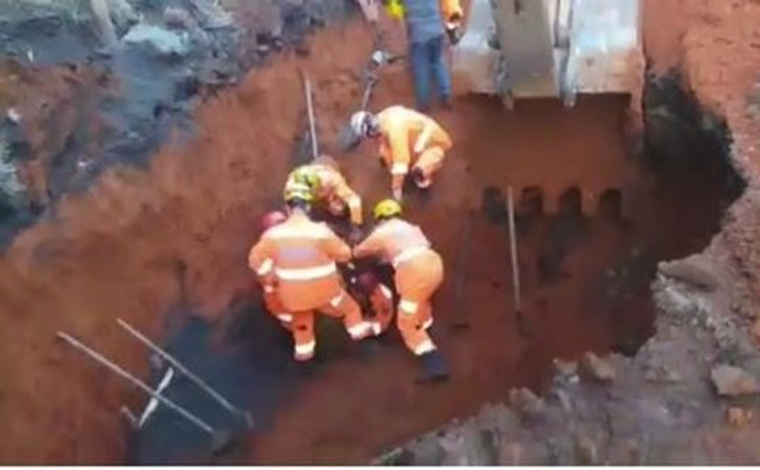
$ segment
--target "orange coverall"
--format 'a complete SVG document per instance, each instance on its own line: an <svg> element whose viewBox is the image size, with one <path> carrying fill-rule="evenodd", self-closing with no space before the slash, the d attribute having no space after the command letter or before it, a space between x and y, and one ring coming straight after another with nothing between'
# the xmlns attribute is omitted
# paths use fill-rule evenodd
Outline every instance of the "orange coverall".
<svg viewBox="0 0 760 470"><path fill-rule="evenodd" d="M395 197L400 198L405 178L411 169L418 169L422 171L423 179L418 185L423 188L429 187L432 181L432 175L441 168L445 154L452 146L451 138L445 130L435 121L431 118L414 110L397 105L387 108L378 115L380 130L380 146L379 151L380 157L389 169L392 176L392 188Z"/></svg>
<svg viewBox="0 0 760 470"><path fill-rule="evenodd" d="M395 270L395 284L400 297L398 308L397 324L406 346L416 355L422 355L437 349L427 332L433 322L431 298L443 281L444 271L442 258L430 248L430 244L420 228L398 218L394 218L384 222L373 231L361 244L354 248L354 257L379 256L385 261L392 263Z"/></svg>
<svg viewBox="0 0 760 470"><path fill-rule="evenodd" d="M463 16L463 11L459 0L441 0L440 4L442 13L447 29L449 29L460 26Z"/></svg>
<svg viewBox="0 0 760 470"><path fill-rule="evenodd" d="M283 323L289 320L295 344L295 360L306 361L314 356L316 345L314 330L314 312L316 311L342 319L351 338L358 341L372 334L372 326L362 318L360 307L344 288L337 271L336 262L348 262L351 257L351 249L330 230L326 224L313 222L302 211L296 211L284 222L266 231L258 242L251 250L249 256L249 265L261 278L272 279L271 283L276 286L272 293L276 295L275 302L280 301L273 311Z"/></svg>
<svg viewBox="0 0 760 470"><path fill-rule="evenodd" d="M320 183L314 194L315 201L326 205L331 214L338 216L342 215L348 206L352 223L360 226L363 222L362 201L360 197L347 183L341 172L327 164L314 163L307 166L319 173ZM297 170L304 167L299 167L290 174L286 183L286 187L294 182L294 176Z"/></svg>

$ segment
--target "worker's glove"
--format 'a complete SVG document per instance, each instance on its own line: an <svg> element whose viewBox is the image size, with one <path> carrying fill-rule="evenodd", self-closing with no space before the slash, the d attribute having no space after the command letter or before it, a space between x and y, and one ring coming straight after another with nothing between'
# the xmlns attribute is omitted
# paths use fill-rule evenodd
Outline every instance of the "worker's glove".
<svg viewBox="0 0 760 470"><path fill-rule="evenodd" d="M461 27L457 26L446 29L447 34L452 45L456 45L462 39L463 33Z"/></svg>

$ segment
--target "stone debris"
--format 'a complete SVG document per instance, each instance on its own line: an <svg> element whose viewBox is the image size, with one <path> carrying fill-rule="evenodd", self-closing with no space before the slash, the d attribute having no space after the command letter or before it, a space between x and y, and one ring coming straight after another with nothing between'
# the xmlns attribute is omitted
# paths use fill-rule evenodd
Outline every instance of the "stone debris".
<svg viewBox="0 0 760 470"><path fill-rule="evenodd" d="M609 360L598 357L597 355L591 352L587 352L584 356L581 362L581 370L586 376L603 383L609 383L613 382L616 376L615 368Z"/></svg>
<svg viewBox="0 0 760 470"><path fill-rule="evenodd" d="M660 263L659 270L664 275L704 291L712 292L719 287L718 282L712 274L699 266L698 265L695 258L686 258L688 259Z"/></svg>
<svg viewBox="0 0 760 470"><path fill-rule="evenodd" d="M758 319L754 325L752 329L752 333L757 340L760 341L760 319Z"/></svg>
<svg viewBox="0 0 760 470"><path fill-rule="evenodd" d="M577 435L575 441L575 449L576 463L582 465L595 465L599 463L598 452L598 448L592 437L582 433Z"/></svg>
<svg viewBox="0 0 760 470"><path fill-rule="evenodd" d="M730 397L744 395L760 393L760 385L758 381L741 368L728 365L718 365L711 370L711 378L720 396L728 396Z"/></svg>
<svg viewBox="0 0 760 470"><path fill-rule="evenodd" d="M530 390L526 388L511 389L509 396L510 405L524 417L529 419L539 417L545 409L545 404L543 400L539 398Z"/></svg>
<svg viewBox="0 0 760 470"><path fill-rule="evenodd" d="M727 419L729 423L733 426L737 428L743 428L750 424L753 418L753 414L750 410L746 410L742 408L738 407L732 407L727 410Z"/></svg>
<svg viewBox="0 0 760 470"><path fill-rule="evenodd" d="M160 27L146 24L139 24L131 29L122 40L127 44L131 44L148 46L163 56L174 55L182 56L187 54L190 50L189 41L185 35L176 33Z"/></svg>
<svg viewBox="0 0 760 470"><path fill-rule="evenodd" d="M523 464L522 458L523 456L523 447L518 443L510 442L501 446L499 452L498 465L519 465Z"/></svg>

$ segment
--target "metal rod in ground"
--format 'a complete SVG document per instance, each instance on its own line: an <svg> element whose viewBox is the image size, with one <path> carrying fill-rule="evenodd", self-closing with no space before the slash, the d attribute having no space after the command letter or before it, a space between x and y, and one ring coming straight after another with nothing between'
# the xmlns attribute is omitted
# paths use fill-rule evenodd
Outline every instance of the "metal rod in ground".
<svg viewBox="0 0 760 470"><path fill-rule="evenodd" d="M128 332L168 362L197 385L226 409L235 415L242 417L248 422L249 418L244 412L233 405L201 378L192 372L166 351L157 345L135 328L122 319L117 319L117 323Z"/></svg>
<svg viewBox="0 0 760 470"><path fill-rule="evenodd" d="M513 283L514 299L514 308L517 330L520 337L527 340L532 334L528 324L526 324L522 309L521 288L517 244L514 203L512 188L511 185L508 189L508 210L509 232Z"/></svg>
<svg viewBox="0 0 760 470"><path fill-rule="evenodd" d="M312 155L313 159L317 158L319 154L317 137L316 133L315 118L313 106L312 95L311 83L309 78L305 76L305 91L307 102L307 106L310 130L311 141L312 147Z"/></svg>
<svg viewBox="0 0 760 470"><path fill-rule="evenodd" d="M517 250L516 233L514 209L514 202L512 188L510 185L507 195L509 231L512 272L514 296L514 307L517 312L522 312L522 307L521 296L519 267Z"/></svg>
<svg viewBox="0 0 760 470"><path fill-rule="evenodd" d="M67 343L83 352L118 375L127 380L160 402L185 418L199 428L208 433L214 438L217 437L213 428L205 422L190 412L154 390L146 384L128 372L99 353L85 345L67 333L58 332L57 336L67 342Z"/></svg>

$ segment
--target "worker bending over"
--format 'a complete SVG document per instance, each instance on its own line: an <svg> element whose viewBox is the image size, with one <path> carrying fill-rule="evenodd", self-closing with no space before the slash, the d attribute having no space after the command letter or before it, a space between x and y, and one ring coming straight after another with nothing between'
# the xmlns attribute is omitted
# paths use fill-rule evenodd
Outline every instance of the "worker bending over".
<svg viewBox="0 0 760 470"><path fill-rule="evenodd" d="M345 290L338 274L336 263L345 263L351 259L351 249L324 224L311 221L307 215L313 196L309 190L301 188L291 188L285 191L285 198L288 209L288 218L283 222L268 229L249 253L249 264L259 277L271 277L282 308L277 317L283 322L290 321L295 345L295 360L307 361L313 358L316 346L314 331L314 312L318 311L342 319L349 334L353 340L358 341L372 335L372 326L363 320L359 306Z"/></svg>
<svg viewBox="0 0 760 470"><path fill-rule="evenodd" d="M446 365L427 331L433 323L431 298L443 281L444 271L442 258L430 248L430 243L420 228L401 219L401 206L396 200L386 199L375 207L374 214L378 224L371 234L360 244L354 248L354 257L379 256L383 261L391 263L395 271L394 279L400 299L398 305L397 324L406 346L420 359L425 379L432 380L446 378L448 374Z"/></svg>
<svg viewBox="0 0 760 470"><path fill-rule="evenodd" d="M331 157L322 155L309 164L300 166L291 172L286 183L286 189L303 189L308 191L312 194L314 205L323 207L331 214L335 216L342 216L348 207L352 224L359 225L363 224L362 203L361 198L347 183L340 171L337 162Z"/></svg>
<svg viewBox="0 0 760 470"><path fill-rule="evenodd" d="M425 189L431 186L433 176L441 167L447 151L453 146L450 136L438 123L428 116L400 105L388 107L377 115L364 111L359 111L352 116L351 125L354 133L361 138L369 138L379 143L379 154L381 161L390 171L392 178L392 189L394 197L400 201L406 176L411 172L412 179L419 188Z"/></svg>

